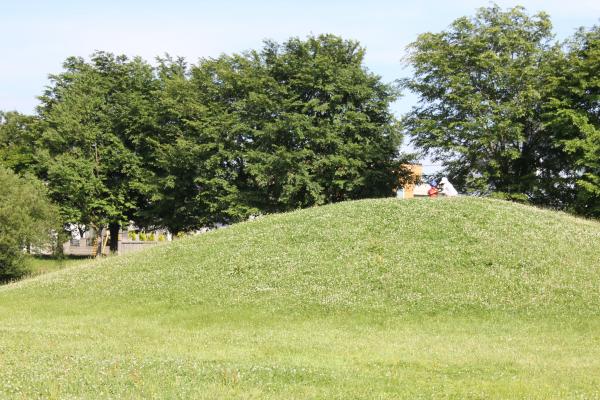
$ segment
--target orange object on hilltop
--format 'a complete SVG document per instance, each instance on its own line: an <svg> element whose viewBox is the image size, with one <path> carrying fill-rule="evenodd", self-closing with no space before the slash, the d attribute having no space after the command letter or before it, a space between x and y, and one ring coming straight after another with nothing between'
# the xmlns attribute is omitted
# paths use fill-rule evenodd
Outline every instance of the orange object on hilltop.
<svg viewBox="0 0 600 400"><path fill-rule="evenodd" d="M438 195L439 191L437 187L431 187L428 191L428 196L431 197L438 197Z"/></svg>
<svg viewBox="0 0 600 400"><path fill-rule="evenodd" d="M423 166L420 164L404 164L403 167L409 169L414 177L413 182L419 182L421 179L423 171ZM403 193L402 198L414 198L414 191L416 184L414 183L409 183L404 185L400 188L398 188L399 192L401 189Z"/></svg>

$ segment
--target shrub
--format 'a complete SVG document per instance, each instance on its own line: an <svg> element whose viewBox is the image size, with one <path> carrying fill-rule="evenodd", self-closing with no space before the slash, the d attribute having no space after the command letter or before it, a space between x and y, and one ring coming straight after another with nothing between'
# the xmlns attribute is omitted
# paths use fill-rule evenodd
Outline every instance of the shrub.
<svg viewBox="0 0 600 400"><path fill-rule="evenodd" d="M146 241L147 239L147 234L143 231L139 233L139 240L142 241Z"/></svg>
<svg viewBox="0 0 600 400"><path fill-rule="evenodd" d="M18 278L26 273L23 263L23 251L26 247L33 246L39 247L54 246L57 239L52 237L52 233L59 231L58 210L48 199L45 186L38 180L29 176L21 177L6 168L0 166L0 282Z"/></svg>
<svg viewBox="0 0 600 400"><path fill-rule="evenodd" d="M148 237L148 241L155 241L155 236L154 232L153 233L152 231Z"/></svg>
<svg viewBox="0 0 600 400"><path fill-rule="evenodd" d="M163 234L159 234L158 237L158 241L161 242L166 241L166 236Z"/></svg>

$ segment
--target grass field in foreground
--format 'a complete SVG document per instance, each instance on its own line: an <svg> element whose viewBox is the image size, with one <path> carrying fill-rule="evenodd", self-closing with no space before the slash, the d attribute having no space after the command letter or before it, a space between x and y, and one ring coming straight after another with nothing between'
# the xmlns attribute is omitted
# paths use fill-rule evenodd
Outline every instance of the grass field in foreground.
<svg viewBox="0 0 600 400"><path fill-rule="evenodd" d="M0 288L0 398L390 398L600 398L600 224L557 213L499 201L461 198L417 201L375 200L351 202L266 217L139 253L76 266Z"/></svg>

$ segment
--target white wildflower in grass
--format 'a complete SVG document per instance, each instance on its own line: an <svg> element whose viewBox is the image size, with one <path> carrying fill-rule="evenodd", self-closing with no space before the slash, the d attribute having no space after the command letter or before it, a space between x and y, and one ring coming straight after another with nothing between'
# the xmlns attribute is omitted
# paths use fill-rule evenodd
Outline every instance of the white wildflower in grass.
<svg viewBox="0 0 600 400"><path fill-rule="evenodd" d="M600 224L559 213L495 200L466 198L432 200L383 199L342 203L289 213L267 216L130 255L74 264L55 272L0 287L0 398L115 398L282 398L599 398L600 391Z"/></svg>

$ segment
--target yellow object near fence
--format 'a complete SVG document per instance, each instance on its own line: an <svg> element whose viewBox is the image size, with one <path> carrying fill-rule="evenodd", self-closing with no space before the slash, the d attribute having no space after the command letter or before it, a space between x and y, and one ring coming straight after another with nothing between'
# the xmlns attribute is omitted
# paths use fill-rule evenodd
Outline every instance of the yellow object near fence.
<svg viewBox="0 0 600 400"><path fill-rule="evenodd" d="M406 183L401 187L397 189L402 195L397 197L406 198L414 198L414 190L416 185L421 179L423 172L423 166L420 164L404 164L403 167L409 170L412 175L412 179L410 179L410 183Z"/></svg>

